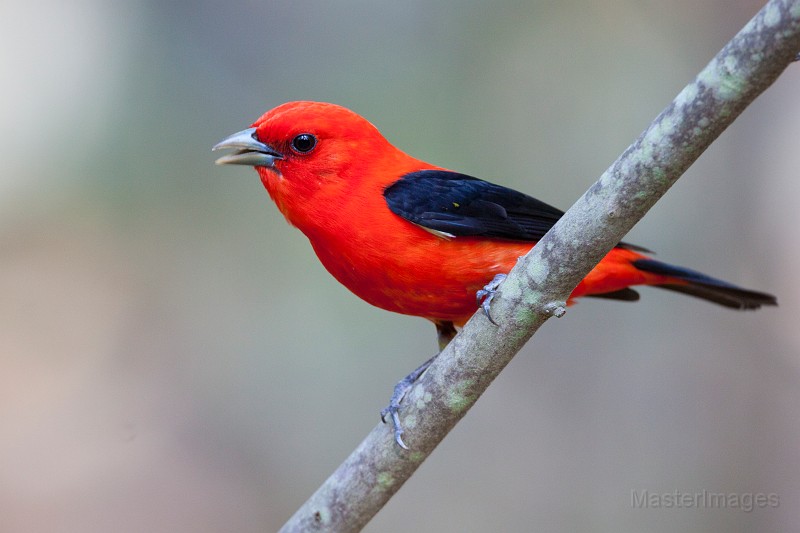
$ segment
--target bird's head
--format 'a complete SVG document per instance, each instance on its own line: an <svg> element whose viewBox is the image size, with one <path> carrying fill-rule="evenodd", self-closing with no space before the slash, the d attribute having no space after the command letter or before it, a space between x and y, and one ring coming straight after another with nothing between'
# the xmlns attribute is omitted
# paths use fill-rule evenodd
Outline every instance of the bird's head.
<svg viewBox="0 0 800 533"><path fill-rule="evenodd" d="M267 112L247 129L230 136L214 146L212 150L233 149L232 153L223 156L216 160L217 165L235 164L254 166L270 194L286 215L285 204L290 198L294 201L310 201L318 195L345 191L363 179L367 162L372 165L388 155L397 157L401 153L390 144L371 123L359 115L341 106L327 103L300 101L283 104Z"/></svg>

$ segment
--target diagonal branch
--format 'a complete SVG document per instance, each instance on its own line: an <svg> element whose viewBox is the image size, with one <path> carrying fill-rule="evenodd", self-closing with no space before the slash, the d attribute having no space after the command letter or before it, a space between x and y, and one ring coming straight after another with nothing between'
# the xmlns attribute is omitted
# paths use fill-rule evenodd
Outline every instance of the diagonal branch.
<svg viewBox="0 0 800 533"><path fill-rule="evenodd" d="M421 464L531 336L551 316L561 316L565 311L565 302L578 282L604 257L739 114L779 76L800 50L800 0L772 0L738 33L579 200L509 274L491 308L498 327L491 324L481 314L474 316L405 397L401 418L410 452L395 445L391 427L379 424L283 527L283 532L312 531L359 531L383 506Z"/></svg>

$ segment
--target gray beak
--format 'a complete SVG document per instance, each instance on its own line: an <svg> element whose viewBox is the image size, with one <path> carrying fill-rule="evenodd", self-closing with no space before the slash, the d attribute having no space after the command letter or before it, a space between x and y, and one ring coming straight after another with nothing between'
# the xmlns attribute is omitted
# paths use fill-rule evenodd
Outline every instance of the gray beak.
<svg viewBox="0 0 800 533"><path fill-rule="evenodd" d="M282 155L268 145L258 141L255 137L256 128L250 128L231 135L212 147L212 151L223 149L234 149L233 153L218 158L215 162L218 165L233 164L253 166L273 167L276 160L283 159Z"/></svg>

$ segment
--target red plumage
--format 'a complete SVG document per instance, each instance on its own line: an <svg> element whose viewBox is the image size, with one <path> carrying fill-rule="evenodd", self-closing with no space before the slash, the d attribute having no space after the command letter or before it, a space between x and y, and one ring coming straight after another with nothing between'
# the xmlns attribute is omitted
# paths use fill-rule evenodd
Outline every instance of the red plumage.
<svg viewBox="0 0 800 533"><path fill-rule="evenodd" d="M497 274L506 273L535 243L534 238L499 238L470 234L459 235L414 223L392 211L387 204L386 189L406 176L423 170L440 177L456 174L410 156L391 145L370 122L350 110L331 104L312 102L289 102L267 112L247 130L215 146L238 150L217 162L254 165L267 191L287 220L306 235L322 263L332 275L355 294L375 306L392 311L424 317L437 323L450 322L461 326L476 310L475 294ZM750 308L776 303L772 296L740 288L675 266L667 276L658 268L642 269L635 264L647 256L623 246L613 249L576 288L570 298L613 293L634 285L661 285L733 307ZM470 224L483 218L503 218L503 194L525 196L492 184L493 201L471 198L483 210L462 219ZM470 185L492 185L468 177ZM461 207L458 202L452 202L451 212ZM700 292L693 289L700 279Z"/></svg>

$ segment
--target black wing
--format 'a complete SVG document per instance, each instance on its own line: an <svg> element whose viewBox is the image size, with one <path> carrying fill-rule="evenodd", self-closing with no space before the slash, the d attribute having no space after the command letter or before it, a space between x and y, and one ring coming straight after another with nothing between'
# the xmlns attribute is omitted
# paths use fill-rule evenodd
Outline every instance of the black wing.
<svg viewBox="0 0 800 533"><path fill-rule="evenodd" d="M523 193L470 176L450 171L424 170L404 175L384 190L384 196L390 210L397 215L426 229L455 236L479 236L522 241L539 241L563 214L563 211ZM646 248L621 242L616 246L638 251L649 252Z"/></svg>
<svg viewBox="0 0 800 533"><path fill-rule="evenodd" d="M384 190L384 196L390 210L409 221L427 229L456 236L481 236L524 241L538 241L564 213L560 210L523 193L466 175L447 171L425 170L407 174Z"/></svg>

